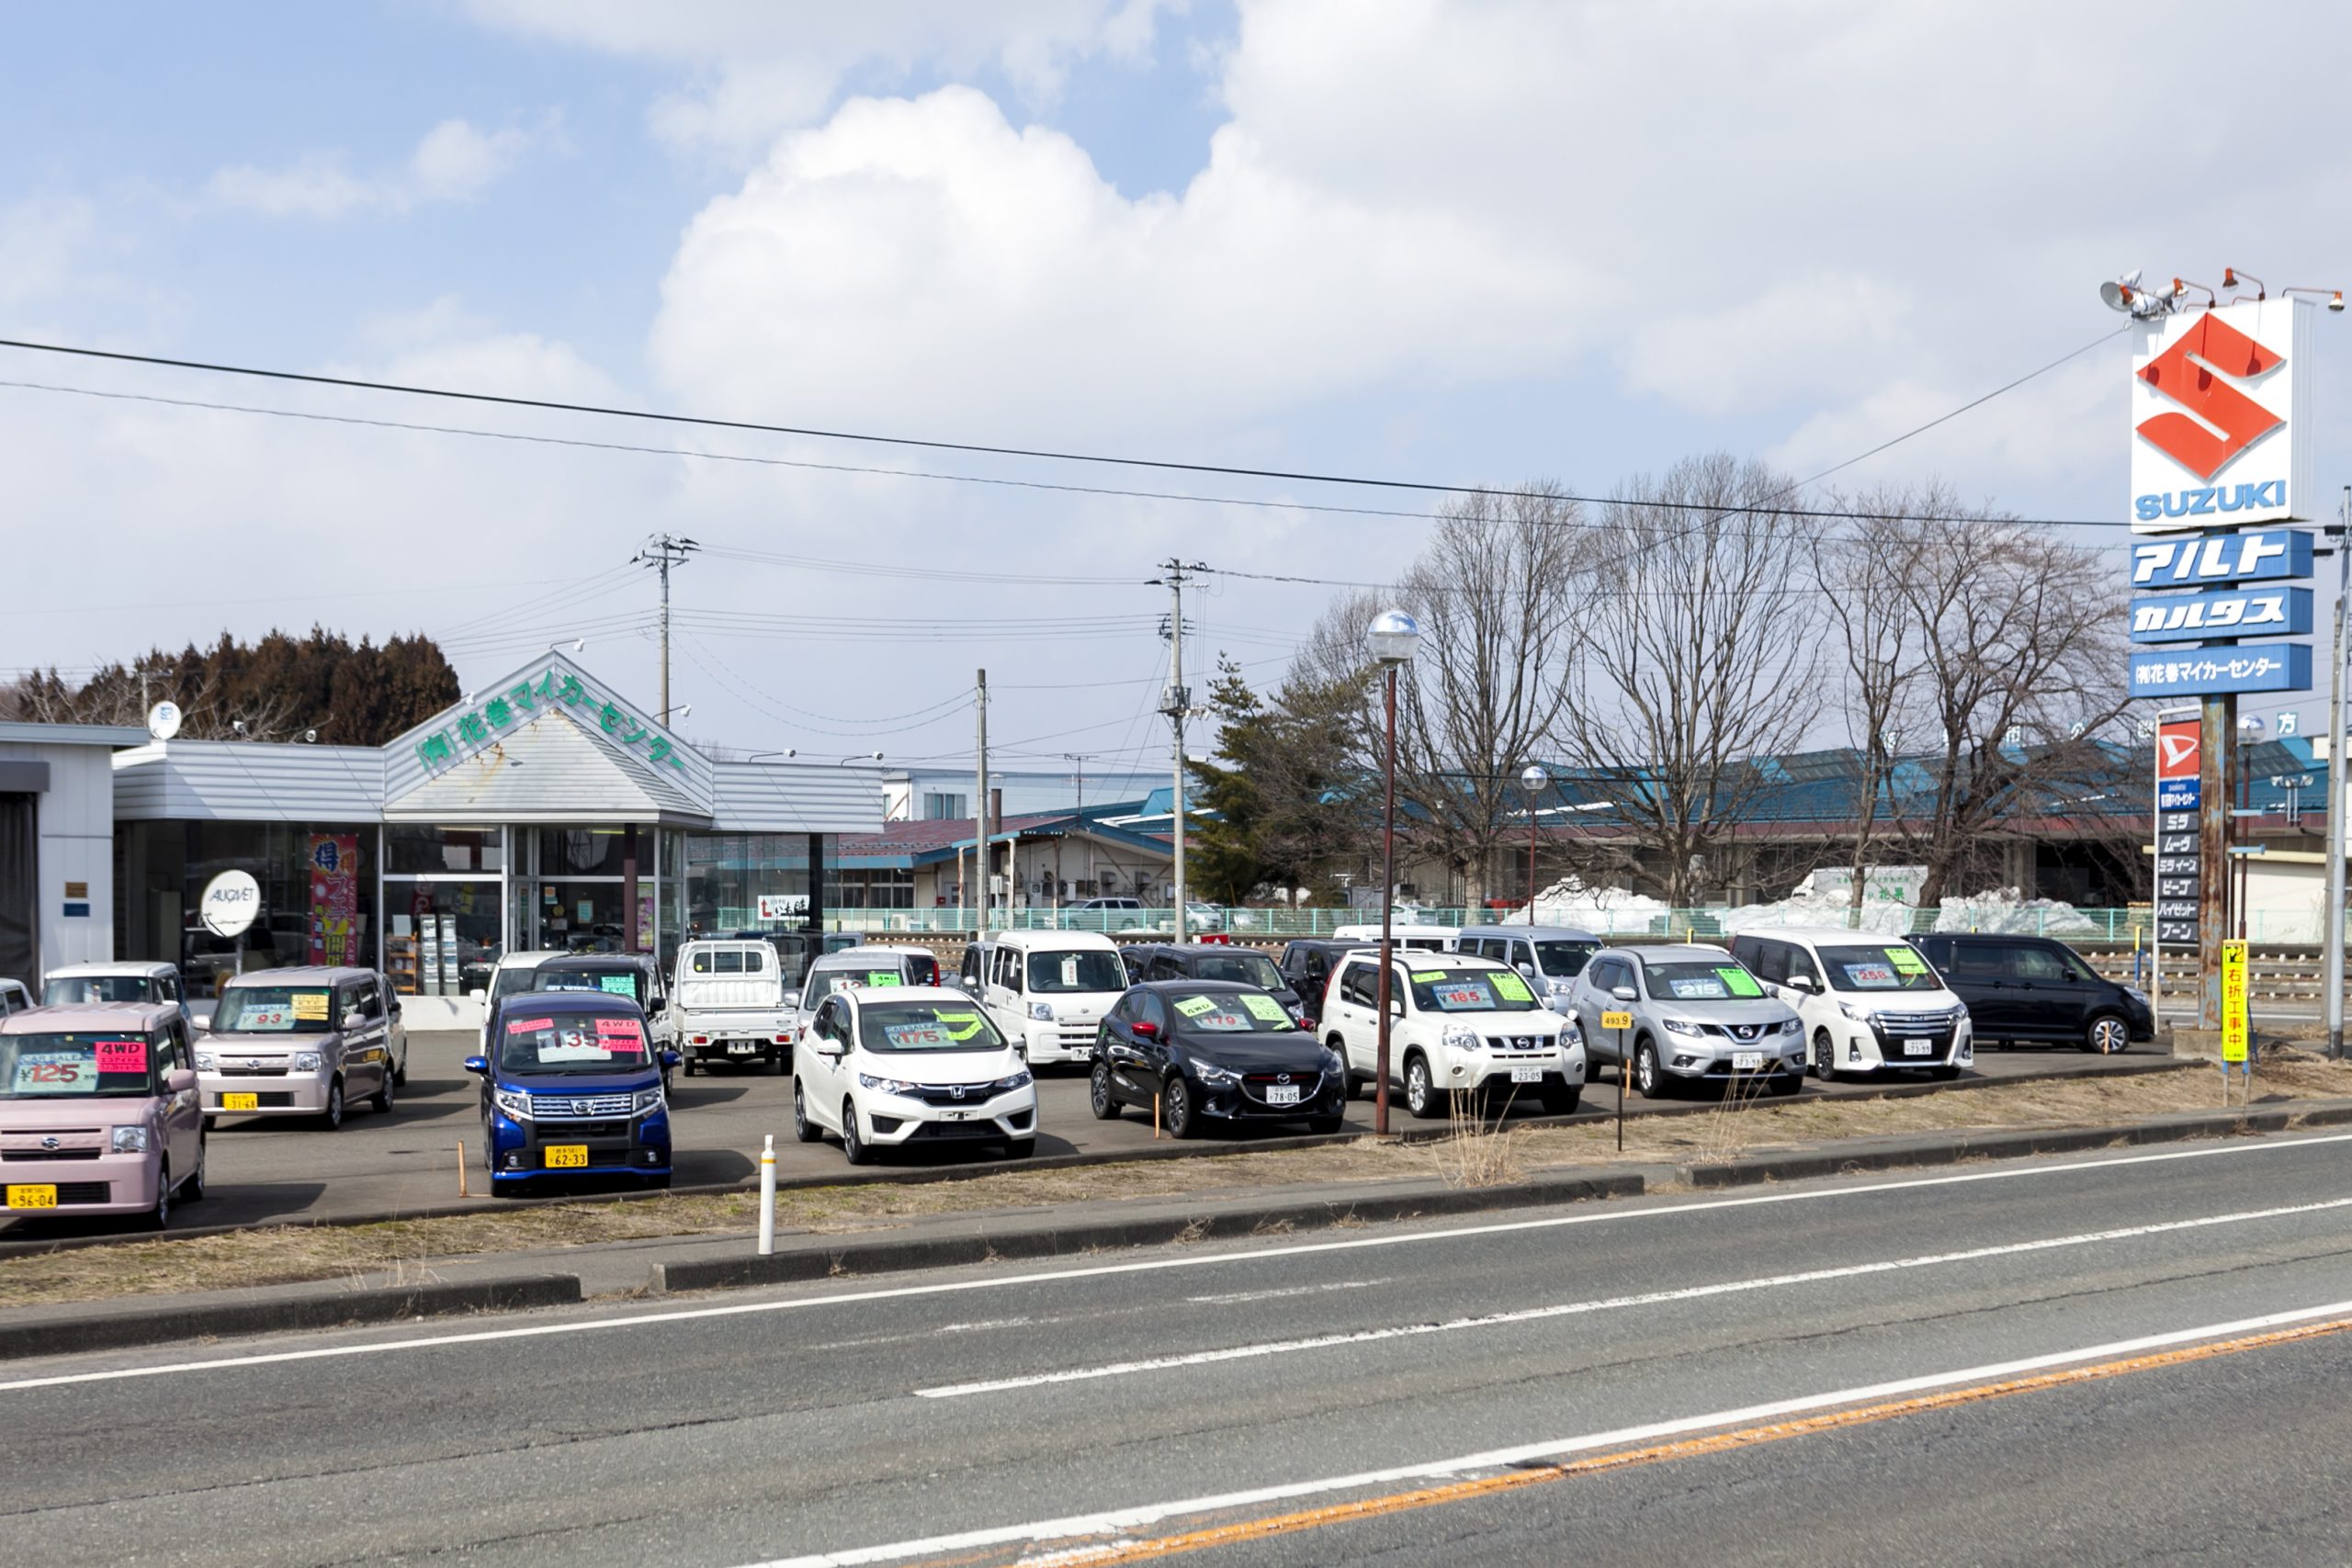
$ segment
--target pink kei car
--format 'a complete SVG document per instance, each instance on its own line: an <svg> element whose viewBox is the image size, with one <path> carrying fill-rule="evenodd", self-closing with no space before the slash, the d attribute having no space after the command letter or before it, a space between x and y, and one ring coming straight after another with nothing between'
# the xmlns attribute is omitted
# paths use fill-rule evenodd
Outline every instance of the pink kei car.
<svg viewBox="0 0 2352 1568"><path fill-rule="evenodd" d="M173 1197L201 1198L205 1177L205 1139L187 1025L176 1003L125 1002L38 1008L0 1020L0 1205L8 1218L141 1214L157 1230L166 1224Z"/></svg>

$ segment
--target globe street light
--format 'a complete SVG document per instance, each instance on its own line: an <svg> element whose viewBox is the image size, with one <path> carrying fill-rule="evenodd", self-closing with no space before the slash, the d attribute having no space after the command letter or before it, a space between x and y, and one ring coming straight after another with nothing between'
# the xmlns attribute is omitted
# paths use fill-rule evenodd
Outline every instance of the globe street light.
<svg viewBox="0 0 2352 1568"><path fill-rule="evenodd" d="M1532 762L1521 773L1520 781L1527 794L1530 829L1528 922L1532 931L1535 923L1537 832L1537 796L1550 783L1549 774L1539 765Z"/></svg>
<svg viewBox="0 0 2352 1568"><path fill-rule="evenodd" d="M1376 1001L1378 1017L1375 1070L1375 1134L1387 1134L1391 1030L1393 953L1392 913L1393 909L1396 732L1396 701L1398 669L1415 658L1422 635L1418 619L1404 611L1392 609L1376 615L1367 629L1367 645L1385 672L1385 728L1384 873L1382 889L1382 931Z"/></svg>

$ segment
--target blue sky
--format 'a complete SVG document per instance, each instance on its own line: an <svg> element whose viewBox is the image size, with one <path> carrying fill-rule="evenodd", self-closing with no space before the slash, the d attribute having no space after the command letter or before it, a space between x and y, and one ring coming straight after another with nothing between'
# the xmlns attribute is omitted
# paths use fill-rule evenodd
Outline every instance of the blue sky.
<svg viewBox="0 0 2352 1568"><path fill-rule="evenodd" d="M2320 138L2346 24L2329 6L2286 6L2273 21L2314 47L2267 54L2260 103L2216 93L2159 5L2132 31L2023 4L1890 8L1841 0L1731 7L1402 0L876 0L865 7L585 0L448 0L415 5L138 5L20 12L0 72L0 334L810 425L1474 483L1550 478L1587 491L1716 446L1815 472L2110 330L2091 286L2125 266L2331 284L2347 237L2346 175L2288 151ZM1164 595L1141 582L1170 550L1237 570L1387 578L1409 560L1422 525L969 487L333 426L0 389L0 456L15 477L11 554L40 610L0 622L0 669L91 665L145 647L281 625L444 635L467 680L484 679L575 625L607 679L650 696L650 583L616 570L645 535L667 527L735 552L1103 581L1024 584L891 578L707 557L679 576L680 604L703 618L675 668L692 733L751 749L873 742L908 758L967 750L968 721L878 722L952 695L983 662L1001 687L999 737L1152 759L1166 742L1148 709ZM2126 443L2120 342L1846 475L1861 483L1931 478L2039 517L2120 517ZM791 459L1068 479L1046 467L448 407L1 355L0 378ZM1271 680L1324 604L1322 590L1234 581L1199 605L1204 638ZM1302 486L1159 479L1142 487L1295 498ZM2352 430L2340 398L2325 416L2324 454ZM1001 637L953 641L942 628L979 621Z"/></svg>

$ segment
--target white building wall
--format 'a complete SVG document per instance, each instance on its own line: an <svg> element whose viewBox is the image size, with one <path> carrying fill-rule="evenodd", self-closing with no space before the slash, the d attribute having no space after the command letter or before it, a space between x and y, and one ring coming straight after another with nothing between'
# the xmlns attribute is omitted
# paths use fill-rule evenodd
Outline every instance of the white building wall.
<svg viewBox="0 0 2352 1568"><path fill-rule="evenodd" d="M71 963L110 960L113 956L112 783L111 752L105 746L0 742L0 759L46 761L49 767L49 787L37 797L37 962L43 971ZM86 884L88 915L69 917L64 913L68 884ZM38 988L39 975L21 976Z"/></svg>

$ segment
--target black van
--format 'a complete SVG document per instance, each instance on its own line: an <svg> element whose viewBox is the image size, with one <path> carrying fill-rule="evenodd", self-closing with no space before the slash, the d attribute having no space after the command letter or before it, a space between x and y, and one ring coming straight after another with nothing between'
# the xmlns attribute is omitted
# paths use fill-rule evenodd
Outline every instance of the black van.
<svg viewBox="0 0 2352 1568"><path fill-rule="evenodd" d="M1912 940L1967 1006L1976 1043L2056 1043L2109 1055L2154 1039L2155 1021L2150 1000L2143 991L2101 978L2067 944L2050 938L2019 935L1946 933L1919 936Z"/></svg>

